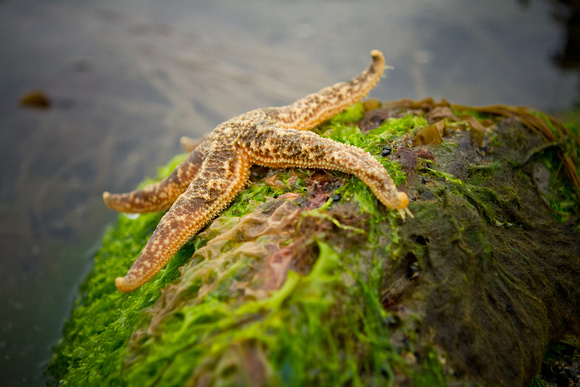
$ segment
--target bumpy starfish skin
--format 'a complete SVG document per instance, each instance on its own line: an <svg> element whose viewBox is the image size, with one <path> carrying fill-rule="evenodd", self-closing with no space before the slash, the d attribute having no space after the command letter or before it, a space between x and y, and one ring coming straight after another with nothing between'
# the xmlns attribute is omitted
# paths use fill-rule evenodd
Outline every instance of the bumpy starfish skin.
<svg viewBox="0 0 580 387"><path fill-rule="evenodd" d="M107 207L123 212L138 213L159 211L170 207L139 256L125 276L117 278L115 282L118 289L123 292L133 291L151 279L173 256L179 248L231 202L248 180L250 167L254 164L275 168L298 167L336 170L355 175L365 183L385 206L399 210L402 216L407 212L408 198L406 194L398 191L384 168L373 156L359 148L324 138L308 131L363 98L378 83L384 68L384 59L381 52L375 50L371 52L373 61L367 70L353 80L336 84L284 107L257 109L231 119L221 124L201 142L182 138L182 145L191 152L167 179L138 191L125 194L102 194Z"/></svg>

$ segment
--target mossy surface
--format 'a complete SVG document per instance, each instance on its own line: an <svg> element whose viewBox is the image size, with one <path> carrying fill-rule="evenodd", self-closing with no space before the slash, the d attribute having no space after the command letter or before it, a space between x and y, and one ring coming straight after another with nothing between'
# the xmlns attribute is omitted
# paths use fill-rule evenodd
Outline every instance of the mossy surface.
<svg viewBox="0 0 580 387"><path fill-rule="evenodd" d="M444 385L455 382L514 385L527 385L538 371L548 339L559 337L578 314L580 257L577 204L555 208L539 193L533 167L546 151L542 138L510 119L477 115L495 128L482 134L474 133L468 121L451 122L441 144L417 145L414 141L418 129L434 124L428 112L366 110L365 105L357 104L315 130L321 135L366 149L383 164L397 185L412 198L410 208L416 218L403 220L393 211L385 208L359 179L339 172L253 169L251 185L236 197L232 205L188 243L154 279L130 295L116 292L114 278L126 272L154 229L162 214L143 215L131 220L123 215L106 233L93 270L88 277L47 372L52 381L65 385L356 385ZM561 186L573 193L557 167L549 166L548 190ZM160 177L169 174L179 157L160 171Z"/></svg>

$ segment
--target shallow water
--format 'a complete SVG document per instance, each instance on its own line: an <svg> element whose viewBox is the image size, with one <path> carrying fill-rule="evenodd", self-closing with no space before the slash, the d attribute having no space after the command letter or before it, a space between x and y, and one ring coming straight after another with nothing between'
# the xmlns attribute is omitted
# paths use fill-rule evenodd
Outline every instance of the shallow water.
<svg viewBox="0 0 580 387"><path fill-rule="evenodd" d="M562 41L562 33L543 2L533 2L524 9L515 1L474 2L425 0L314 4L310 2L252 2L246 3L165 1L160 3L137 1L0 1L0 249L0 382L4 385L42 385L41 371L61 333L63 320L68 316L79 286L87 272L105 226L118 216L102 204L102 191L126 192L178 152L180 135L200 136L224 120L257 107L283 105L333 83L351 78L368 66L370 49L381 49L392 69L370 95L383 100L433 96L464 104L517 104L553 111L569 108L577 98L576 74L559 70L550 61ZM20 108L18 101L27 91L42 90L52 103L48 110Z"/></svg>

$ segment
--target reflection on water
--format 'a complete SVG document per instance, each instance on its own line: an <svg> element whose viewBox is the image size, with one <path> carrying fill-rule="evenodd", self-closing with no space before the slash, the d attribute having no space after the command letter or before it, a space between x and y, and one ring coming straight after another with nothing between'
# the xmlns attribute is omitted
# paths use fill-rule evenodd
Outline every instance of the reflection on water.
<svg viewBox="0 0 580 387"><path fill-rule="evenodd" d="M62 322L72 306L77 287L90 268L92 256L105 226L117 216L105 208L100 196L103 191L127 191L179 151L178 140L182 135L200 136L228 118L254 108L287 104L306 94L355 75L368 64L370 49L380 49L394 68L371 94L383 100L432 96L466 104L507 103L553 110L568 108L576 97L574 75L561 73L551 65L549 55L558 48L560 33L543 3L532 2L525 10L515 2L494 2L494 6L456 1L438 2L430 1L326 4L298 3L241 4L125 1L78 2L70 1L28 1L0 1L0 210L0 379L6 385L41 384L40 368L50 355L50 347L59 337ZM32 90L42 90L51 104L47 110L19 107L19 99Z"/></svg>

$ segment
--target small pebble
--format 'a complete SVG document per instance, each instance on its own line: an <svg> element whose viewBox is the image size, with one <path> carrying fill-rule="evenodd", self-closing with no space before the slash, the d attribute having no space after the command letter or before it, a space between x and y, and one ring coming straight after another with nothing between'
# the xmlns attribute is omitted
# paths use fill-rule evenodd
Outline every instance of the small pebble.
<svg viewBox="0 0 580 387"><path fill-rule="evenodd" d="M45 109L49 108L51 104L49 99L45 93L38 90L34 90L22 96L19 102L21 107L30 108Z"/></svg>

